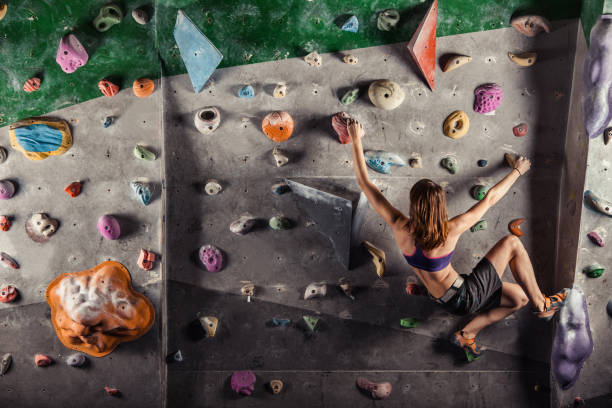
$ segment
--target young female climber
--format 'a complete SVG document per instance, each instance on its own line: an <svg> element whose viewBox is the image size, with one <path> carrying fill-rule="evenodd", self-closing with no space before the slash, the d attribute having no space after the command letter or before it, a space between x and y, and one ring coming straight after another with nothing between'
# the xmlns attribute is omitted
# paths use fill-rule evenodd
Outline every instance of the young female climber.
<svg viewBox="0 0 612 408"><path fill-rule="evenodd" d="M442 304L448 311L458 315L477 314L463 329L453 334L451 338L452 343L463 349L469 361L481 357L482 351L475 341L476 335L485 327L503 319L520 309L531 300L536 316L549 320L563 303L566 296L566 290L547 297L539 289L529 257L520 240L515 235L509 235L498 241L479 263L473 269L471 274L458 274L450 262L460 236L483 217L487 210L502 198L518 178L530 169L530 161L522 156L516 161L513 168L504 178L488 191L485 197L466 212L449 220L447 216L445 194L442 188L432 180L422 179L412 186L410 193L410 205L409 216L404 215L390 204L374 184L369 180L361 140L364 134L363 126L354 119L348 121L348 132L352 139L355 174L360 187L375 210L392 229L395 239L405 258L435 301ZM508 264L517 284L500 281Z"/></svg>

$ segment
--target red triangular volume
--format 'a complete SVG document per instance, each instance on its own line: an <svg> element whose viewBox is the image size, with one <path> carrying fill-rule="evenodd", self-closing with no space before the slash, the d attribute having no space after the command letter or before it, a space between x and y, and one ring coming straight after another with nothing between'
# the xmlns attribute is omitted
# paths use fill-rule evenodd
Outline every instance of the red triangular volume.
<svg viewBox="0 0 612 408"><path fill-rule="evenodd" d="M415 62L425 78L432 91L434 90L435 67L436 51L437 5L437 0L434 0L427 13L420 23L407 46Z"/></svg>

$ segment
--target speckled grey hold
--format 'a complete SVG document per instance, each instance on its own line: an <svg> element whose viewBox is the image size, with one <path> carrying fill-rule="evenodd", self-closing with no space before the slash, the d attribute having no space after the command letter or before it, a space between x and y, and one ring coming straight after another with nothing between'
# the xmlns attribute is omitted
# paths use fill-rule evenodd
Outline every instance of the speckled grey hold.
<svg viewBox="0 0 612 408"><path fill-rule="evenodd" d="M141 8L137 8L132 11L132 16L135 21L139 24L143 25L147 23L149 21L149 17L147 13L142 9Z"/></svg>
<svg viewBox="0 0 612 408"><path fill-rule="evenodd" d="M2 358L0 362L0 376L4 376L9 369L11 365L12 361L12 355L9 353L7 353L2 356Z"/></svg>
<svg viewBox="0 0 612 408"><path fill-rule="evenodd" d="M72 367L82 367L86 364L87 360L86 356L84 354L80 353L73 353L66 358L66 364Z"/></svg>
<svg viewBox="0 0 612 408"><path fill-rule="evenodd" d="M1 164L6 161L7 157L7 150L3 147L0 146L0 164Z"/></svg>

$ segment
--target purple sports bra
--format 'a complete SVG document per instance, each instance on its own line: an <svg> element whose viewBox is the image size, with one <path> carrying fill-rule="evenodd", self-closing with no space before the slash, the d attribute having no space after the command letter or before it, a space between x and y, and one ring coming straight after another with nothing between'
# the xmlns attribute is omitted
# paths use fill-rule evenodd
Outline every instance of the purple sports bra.
<svg viewBox="0 0 612 408"><path fill-rule="evenodd" d="M430 272L435 272L444 269L450 262L453 255L454 251L452 251L446 255L440 257L432 258L428 257L423 253L422 249L415 244L415 250L412 255L408 255L404 254L406 261L412 266L416 268L424 270Z"/></svg>

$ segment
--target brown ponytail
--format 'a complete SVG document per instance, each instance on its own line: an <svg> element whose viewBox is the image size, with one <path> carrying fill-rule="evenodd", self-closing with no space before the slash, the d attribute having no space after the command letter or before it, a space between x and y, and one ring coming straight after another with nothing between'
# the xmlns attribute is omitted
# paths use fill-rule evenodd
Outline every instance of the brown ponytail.
<svg viewBox="0 0 612 408"><path fill-rule="evenodd" d="M445 194L441 186L428 179L423 179L414 184L410 192L410 221L415 239L416 244L423 250L431 250L444 244L448 234L448 218L446 210L446 205Z"/></svg>

